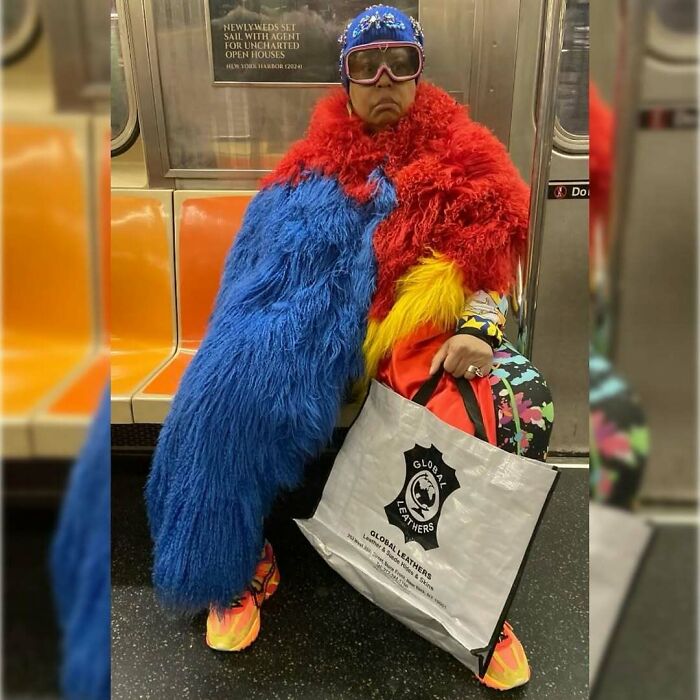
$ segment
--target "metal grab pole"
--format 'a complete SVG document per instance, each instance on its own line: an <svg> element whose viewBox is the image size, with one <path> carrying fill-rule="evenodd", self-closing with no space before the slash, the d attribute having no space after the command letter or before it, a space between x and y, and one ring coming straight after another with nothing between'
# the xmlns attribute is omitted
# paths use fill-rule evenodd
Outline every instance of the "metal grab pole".
<svg viewBox="0 0 700 700"><path fill-rule="evenodd" d="M547 0L542 31L542 49L541 68L536 95L536 127L531 178L528 236L528 246L524 271L521 260L517 283L518 315L518 328L517 347L522 354L531 358L538 292L544 219L554 128L560 56L562 47L565 0Z"/></svg>
<svg viewBox="0 0 700 700"><path fill-rule="evenodd" d="M635 0L631 2L623 0L619 6L621 14L620 28L618 36L619 48L616 65L614 110L615 120L612 187L609 204L610 210L607 233L609 244L609 256L605 273L606 293L610 323L606 349L609 358L614 360L618 346L619 317L622 297L622 281L626 224L628 219L631 182L635 156L636 127L640 100L642 70L641 65L644 59L649 15L649 0Z"/></svg>

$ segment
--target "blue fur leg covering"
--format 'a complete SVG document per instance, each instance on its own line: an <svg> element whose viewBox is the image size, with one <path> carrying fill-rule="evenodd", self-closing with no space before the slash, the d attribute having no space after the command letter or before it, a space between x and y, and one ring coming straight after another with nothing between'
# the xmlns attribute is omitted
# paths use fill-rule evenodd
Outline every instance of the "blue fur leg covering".
<svg viewBox="0 0 700 700"><path fill-rule="evenodd" d="M55 603L62 635L61 696L70 700L108 700L110 696L110 606L111 602L110 487L111 474L110 447L110 392L106 389L82 451L72 470L51 551L51 570Z"/></svg>
<svg viewBox="0 0 700 700"><path fill-rule="evenodd" d="M262 523L279 491L299 485L305 463L322 449L332 434L346 384L363 371L361 347L366 327L366 317L375 283L375 265L372 243L373 230L395 207L395 192L379 169L372 174L376 192L368 204L362 206L347 196L335 179L309 173L298 185L276 185L260 191L251 203L226 263L219 293L204 341L184 376L160 435L145 493L154 547L153 584L162 603L190 613L211 605L226 607L252 578L263 540Z"/></svg>

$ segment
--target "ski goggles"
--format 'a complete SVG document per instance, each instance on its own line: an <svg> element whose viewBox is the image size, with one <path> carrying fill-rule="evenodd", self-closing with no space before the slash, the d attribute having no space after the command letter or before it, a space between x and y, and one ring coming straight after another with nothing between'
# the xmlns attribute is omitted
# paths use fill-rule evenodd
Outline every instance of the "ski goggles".
<svg viewBox="0 0 700 700"><path fill-rule="evenodd" d="M403 82L415 79L419 76L423 68L423 55L420 47L416 44L408 42L376 42L351 49L344 58L345 66L345 72L351 82L362 85L373 85L379 81L385 70L394 82Z"/></svg>

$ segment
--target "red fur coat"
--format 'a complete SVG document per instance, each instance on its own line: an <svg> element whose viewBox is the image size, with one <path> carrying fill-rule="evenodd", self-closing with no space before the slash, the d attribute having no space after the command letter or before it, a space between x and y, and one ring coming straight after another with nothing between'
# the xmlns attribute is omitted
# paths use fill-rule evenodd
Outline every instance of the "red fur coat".
<svg viewBox="0 0 700 700"><path fill-rule="evenodd" d="M472 291L483 289L506 292L513 281L518 257L524 252L527 230L528 198L527 189L502 145L487 128L470 120L467 110L441 89L422 81L418 87L415 101L407 113L396 125L377 133L368 132L359 117L347 113L347 94L339 87L320 100L314 110L306 136L291 147L276 170L261 183L298 182L304 170L314 170L337 178L348 195L365 202L373 190L367 178L380 165L397 190L398 207L375 231L374 246L377 262L377 287L369 317L381 321L392 307L396 281L424 255L432 251L441 253L456 263L463 273L466 286Z"/></svg>

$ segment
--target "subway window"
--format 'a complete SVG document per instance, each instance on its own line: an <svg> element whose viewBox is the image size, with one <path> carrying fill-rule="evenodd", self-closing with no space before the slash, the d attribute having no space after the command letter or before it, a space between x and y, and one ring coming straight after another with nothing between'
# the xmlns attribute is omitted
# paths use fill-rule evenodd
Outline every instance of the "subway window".
<svg viewBox="0 0 700 700"><path fill-rule="evenodd" d="M2 63L7 66L16 61L27 53L33 47L40 32L40 21L37 0L4 0L2 15Z"/></svg>
<svg viewBox="0 0 700 700"><path fill-rule="evenodd" d="M649 43L651 51L656 57L665 61L685 63L694 63L697 59L697 7L696 0L652 0L649 26Z"/></svg>
<svg viewBox="0 0 700 700"><path fill-rule="evenodd" d="M653 5L653 10L659 21L668 29L676 33L688 34L692 34L696 32L697 22L697 5L695 0L654 0Z"/></svg>
<svg viewBox="0 0 700 700"><path fill-rule="evenodd" d="M138 123L132 69L128 45L123 27L123 18L120 22L120 10L118 0L111 0L110 31L111 79L111 149L112 155L117 155L128 149L136 138Z"/></svg>
<svg viewBox="0 0 700 700"><path fill-rule="evenodd" d="M588 147L588 89L590 38L589 13L589 0L567 0L564 23L564 29L557 98L557 120L555 141L561 149L569 151L586 151Z"/></svg>
<svg viewBox="0 0 700 700"><path fill-rule="evenodd" d="M54 82L57 109L61 111L92 110L103 113L110 94L110 59L104 48L109 36L109 14L105 11L109 6L92 0L63 0L63 2L41 2L41 14L47 34L50 59Z"/></svg>

